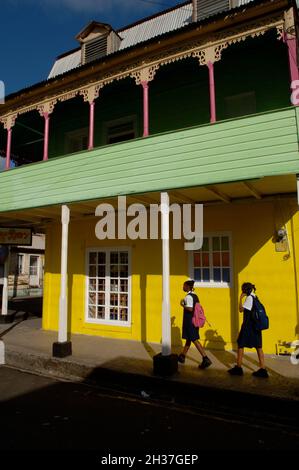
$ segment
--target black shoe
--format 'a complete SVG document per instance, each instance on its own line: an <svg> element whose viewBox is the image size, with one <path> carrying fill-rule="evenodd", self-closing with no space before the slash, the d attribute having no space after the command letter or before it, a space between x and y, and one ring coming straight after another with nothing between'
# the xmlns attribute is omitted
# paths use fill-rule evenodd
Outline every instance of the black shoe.
<svg viewBox="0 0 299 470"><path fill-rule="evenodd" d="M231 375L241 376L243 375L243 371L242 367L234 366L233 368L228 370L228 373Z"/></svg>
<svg viewBox="0 0 299 470"><path fill-rule="evenodd" d="M178 362L183 363L185 363L185 355L184 354L180 354L178 357Z"/></svg>
<svg viewBox="0 0 299 470"><path fill-rule="evenodd" d="M260 369L252 374L254 377L267 378L269 377L269 375L266 369L262 368L260 368Z"/></svg>
<svg viewBox="0 0 299 470"><path fill-rule="evenodd" d="M200 369L204 369L209 367L212 363L212 361L206 356L205 356L202 361L202 362L199 366Z"/></svg>

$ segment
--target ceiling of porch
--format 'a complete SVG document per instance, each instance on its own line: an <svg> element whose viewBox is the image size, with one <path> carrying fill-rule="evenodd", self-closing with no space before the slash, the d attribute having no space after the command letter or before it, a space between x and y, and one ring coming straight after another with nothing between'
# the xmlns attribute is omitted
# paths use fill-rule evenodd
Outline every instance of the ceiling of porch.
<svg viewBox="0 0 299 470"><path fill-rule="evenodd" d="M169 191L170 203L203 203L204 205L221 204L233 204L251 201L258 202L280 197L297 197L297 184L295 175L267 177L254 180L212 185L210 186L189 188L178 190ZM31 227L40 232L44 231L48 224L54 222L60 222L61 212L61 205L53 205L19 211L0 213L0 226L4 227L23 226ZM71 220L77 220L95 217L95 209L100 203L105 202L117 208L117 198L110 199L100 200L99 199L79 202L68 204L71 212ZM127 195L127 206L136 203L140 203L146 206L160 203L160 193L156 192L131 196Z"/></svg>

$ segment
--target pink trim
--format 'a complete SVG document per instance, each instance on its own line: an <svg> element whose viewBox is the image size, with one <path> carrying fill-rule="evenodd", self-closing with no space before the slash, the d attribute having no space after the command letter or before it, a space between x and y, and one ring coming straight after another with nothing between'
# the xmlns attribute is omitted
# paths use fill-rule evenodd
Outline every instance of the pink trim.
<svg viewBox="0 0 299 470"><path fill-rule="evenodd" d="M143 88L143 126L144 128L143 133L143 137L145 137L149 136L149 85L147 81L142 81L141 84Z"/></svg>
<svg viewBox="0 0 299 470"><path fill-rule="evenodd" d="M291 36L291 37L286 34L285 37L285 42L287 43L288 49L289 65L291 82L296 81L294 80L299 80L298 64L297 59L297 41L296 37Z"/></svg>
<svg viewBox="0 0 299 470"><path fill-rule="evenodd" d="M90 150L94 148L94 116L95 106L95 102L93 101L94 102L90 102L90 111L89 130L89 139L88 150Z"/></svg>
<svg viewBox="0 0 299 470"><path fill-rule="evenodd" d="M12 132L12 128L8 128L10 129L7 129L7 141L6 156L6 160L5 169L8 170L10 169L11 153L11 148Z"/></svg>
<svg viewBox="0 0 299 470"><path fill-rule="evenodd" d="M214 69L214 65L210 60L207 64L209 71L209 82L210 102L210 122L212 123L216 122L216 105L215 90Z"/></svg>
<svg viewBox="0 0 299 470"><path fill-rule="evenodd" d="M49 122L50 118L49 113L44 113L43 115L45 120L44 137L44 148L43 157L43 161L47 161L48 160L48 156L49 138Z"/></svg>

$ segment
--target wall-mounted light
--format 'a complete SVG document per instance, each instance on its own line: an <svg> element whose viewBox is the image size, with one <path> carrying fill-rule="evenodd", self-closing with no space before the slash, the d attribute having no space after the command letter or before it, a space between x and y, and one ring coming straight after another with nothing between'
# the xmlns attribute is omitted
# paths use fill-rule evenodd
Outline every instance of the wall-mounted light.
<svg viewBox="0 0 299 470"><path fill-rule="evenodd" d="M282 242L286 240L287 238L287 231L284 229L278 229L276 233L276 241L278 242Z"/></svg>

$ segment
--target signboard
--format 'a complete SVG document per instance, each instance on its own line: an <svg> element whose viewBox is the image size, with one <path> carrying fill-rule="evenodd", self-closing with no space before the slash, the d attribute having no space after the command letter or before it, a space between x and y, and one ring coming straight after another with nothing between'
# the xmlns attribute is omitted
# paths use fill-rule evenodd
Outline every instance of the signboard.
<svg viewBox="0 0 299 470"><path fill-rule="evenodd" d="M20 245L31 246L32 244L32 230L27 228L0 228L0 245Z"/></svg>

